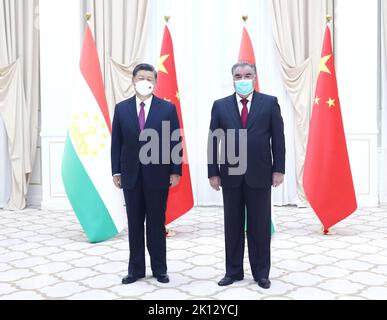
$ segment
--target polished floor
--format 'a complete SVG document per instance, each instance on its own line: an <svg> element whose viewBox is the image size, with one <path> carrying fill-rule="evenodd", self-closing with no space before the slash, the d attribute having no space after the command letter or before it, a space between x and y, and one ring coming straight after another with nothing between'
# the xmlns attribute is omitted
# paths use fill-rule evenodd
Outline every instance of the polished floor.
<svg viewBox="0 0 387 320"><path fill-rule="evenodd" d="M167 239L168 251L168 266L171 283L162 285L152 278L147 257L148 277L130 285L121 285L121 278L126 274L128 254L127 235L126 231L113 239L99 244L88 243L72 211L51 211L32 208L15 212L0 210L0 299L227 299L387 299L387 207L361 209L335 227L330 235L322 236L319 221L309 208L275 207L276 232L272 239L272 268L271 273L272 287L268 290L260 289L252 278L245 252L245 279L227 287L218 287L217 282L224 274L223 210L218 207L197 207L169 226L175 234Z"/></svg>

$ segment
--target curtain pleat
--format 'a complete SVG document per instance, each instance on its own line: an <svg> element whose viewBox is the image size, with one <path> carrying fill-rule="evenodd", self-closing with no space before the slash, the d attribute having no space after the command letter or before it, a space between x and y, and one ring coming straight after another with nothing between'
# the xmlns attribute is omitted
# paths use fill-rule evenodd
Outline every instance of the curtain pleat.
<svg viewBox="0 0 387 320"><path fill-rule="evenodd" d="M38 136L38 116L40 99L39 58L39 39L38 20L39 0L0 0L0 47L0 83L0 111L8 137L8 153L11 158L12 170L12 192L7 209L24 209L26 202L25 198L27 191L27 187L35 159ZM0 175L0 179L4 179L5 174Z"/></svg>
<svg viewBox="0 0 387 320"><path fill-rule="evenodd" d="M333 9L333 0L318 0L314 1L302 0L271 0L271 10L273 18L273 28L276 45L281 66L281 71L285 86L293 103L295 112L295 147L297 191L301 203L307 203L302 184L304 163L308 134L309 123L314 92L314 87L318 76L317 72L321 51L322 41L326 24L326 17L328 14L332 15Z"/></svg>

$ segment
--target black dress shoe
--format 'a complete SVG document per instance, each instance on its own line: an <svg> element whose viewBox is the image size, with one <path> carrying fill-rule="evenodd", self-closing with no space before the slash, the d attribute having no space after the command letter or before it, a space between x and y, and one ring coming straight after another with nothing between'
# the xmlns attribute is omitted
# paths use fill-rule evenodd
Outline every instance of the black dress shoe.
<svg viewBox="0 0 387 320"><path fill-rule="evenodd" d="M169 277L166 273L165 275L162 275L156 276L157 281L161 283L169 283Z"/></svg>
<svg viewBox="0 0 387 320"><path fill-rule="evenodd" d="M271 285L271 283L269 279L265 278L262 278L257 281L258 282L258 286L264 289L269 289Z"/></svg>
<svg viewBox="0 0 387 320"><path fill-rule="evenodd" d="M122 284L130 284L135 282L139 279L144 277L139 277L128 274L129 275L125 276L122 280Z"/></svg>
<svg viewBox="0 0 387 320"><path fill-rule="evenodd" d="M221 279L218 283L219 286L227 286L232 284L236 281L244 280L243 279L243 277L239 277L233 278L234 277L225 276L225 277Z"/></svg>

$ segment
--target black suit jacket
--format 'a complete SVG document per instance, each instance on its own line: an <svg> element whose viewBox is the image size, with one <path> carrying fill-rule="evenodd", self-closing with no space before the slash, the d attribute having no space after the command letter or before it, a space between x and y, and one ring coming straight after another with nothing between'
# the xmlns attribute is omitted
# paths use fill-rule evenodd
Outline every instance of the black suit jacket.
<svg viewBox="0 0 387 320"><path fill-rule="evenodd" d="M121 174L121 184L124 189L133 189L135 186L140 167L140 160L139 158L140 150L148 141L140 141L140 130L139 126L136 102L136 97L134 96L117 104L114 113L112 129L111 158L112 174ZM181 141L172 141L171 138L173 131L180 128L176 107L171 103L154 96L146 120L144 129L153 129L157 132L159 139L159 146L158 163L151 163L142 165L142 172L143 182L146 187L156 189L161 189L168 188L171 174L182 175L182 167L181 163L174 163L171 158L171 150ZM169 134L162 132L162 121L167 121L170 125L170 130ZM162 163L163 148L168 156L169 163Z"/></svg>
<svg viewBox="0 0 387 320"><path fill-rule="evenodd" d="M208 177L221 176L222 187L239 187L245 178L248 185L255 188L264 187L270 187L272 183L272 172L285 173L285 150L284 127L279 105L276 97L254 92L251 103L248 117L247 132L247 169L245 174L235 175L230 175L229 169L236 166L231 164L227 156L227 146L230 140L226 133L221 144L221 154L226 155L225 160L223 164L218 163L220 159L218 149L219 141L210 134L208 144L209 148L213 146L212 150L209 150L208 169ZM210 133L217 129L222 129L225 133L227 129L236 129L234 150L239 150L239 129L242 129L242 124L235 93L225 98L215 101L213 105L211 114ZM214 159L209 159L212 152Z"/></svg>

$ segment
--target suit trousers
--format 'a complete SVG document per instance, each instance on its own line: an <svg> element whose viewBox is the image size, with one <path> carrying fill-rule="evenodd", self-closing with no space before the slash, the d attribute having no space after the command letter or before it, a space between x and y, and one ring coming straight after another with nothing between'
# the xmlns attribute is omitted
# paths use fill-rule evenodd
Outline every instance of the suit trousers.
<svg viewBox="0 0 387 320"><path fill-rule="evenodd" d="M129 258L128 273L134 276L141 277L145 277L145 254L144 231L144 223L146 219L146 244L150 257L153 276L159 276L167 273L166 252L165 218L165 214L169 189L153 189L145 187L143 181L142 170L140 169L138 175L137 181L133 189L124 189L124 194L127 214L129 239Z"/></svg>
<svg viewBox="0 0 387 320"><path fill-rule="evenodd" d="M251 188L243 178L243 183L238 187L229 188L222 187L224 207L225 250L226 252L226 276L234 278L240 278L244 276L243 263L245 243L245 208L247 208L247 236L249 259L253 277L256 281L262 278L268 278L271 264L270 252L271 238L271 187L263 188Z"/></svg>

